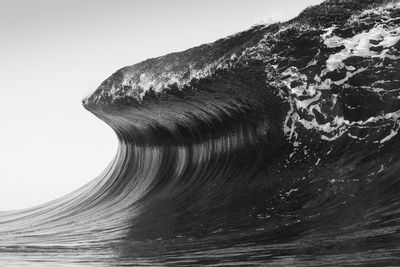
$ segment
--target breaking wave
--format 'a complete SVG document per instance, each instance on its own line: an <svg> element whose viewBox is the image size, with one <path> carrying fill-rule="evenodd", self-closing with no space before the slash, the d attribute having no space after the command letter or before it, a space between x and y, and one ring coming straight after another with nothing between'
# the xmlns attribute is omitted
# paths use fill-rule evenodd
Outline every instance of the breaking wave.
<svg viewBox="0 0 400 267"><path fill-rule="evenodd" d="M279 25L259 26L240 34L178 54L169 55L122 69L105 81L93 95L84 100L84 106L115 130L119 140L119 149L114 159L98 178L69 195L34 208L0 213L0 264L13 266L52 266L227 265L286 265L309 266L357 264L394 265L399 261L400 195L399 79L399 6L395 4L365 5L363 12L341 17L344 21L303 20L315 16L315 9L343 8L335 1L328 1L320 6L304 11L297 20Z"/></svg>

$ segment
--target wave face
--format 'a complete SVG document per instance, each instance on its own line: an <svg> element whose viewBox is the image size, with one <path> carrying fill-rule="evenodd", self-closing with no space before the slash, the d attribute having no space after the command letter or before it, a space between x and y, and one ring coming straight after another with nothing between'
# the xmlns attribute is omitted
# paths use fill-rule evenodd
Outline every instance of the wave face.
<svg viewBox="0 0 400 267"><path fill-rule="evenodd" d="M297 18L285 23L257 26L245 32L179 53L148 60L117 71L83 102L84 107L113 128L119 139L119 149L113 161L99 177L71 194L31 209L0 213L0 266L182 266L203 265L224 266L239 265L286 266L397 265L400 261L400 138L398 134L400 127L400 4L396 1L343 1L331 0L302 12Z"/></svg>

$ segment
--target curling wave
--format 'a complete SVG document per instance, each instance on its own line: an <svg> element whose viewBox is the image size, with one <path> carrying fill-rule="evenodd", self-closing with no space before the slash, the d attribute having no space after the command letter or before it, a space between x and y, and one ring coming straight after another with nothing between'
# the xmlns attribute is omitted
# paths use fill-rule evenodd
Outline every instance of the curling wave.
<svg viewBox="0 0 400 267"><path fill-rule="evenodd" d="M31 209L0 213L0 263L12 265L120 266L157 265L285 265L310 266L355 264L394 265L399 262L400 198L400 136L399 58L400 38L400 5L395 1L336 1L332 0L306 10L291 22L263 25L213 43L140 63L117 71L90 96L83 101L84 107L111 126L119 138L119 149L114 159L100 176L80 189L64 197Z"/></svg>

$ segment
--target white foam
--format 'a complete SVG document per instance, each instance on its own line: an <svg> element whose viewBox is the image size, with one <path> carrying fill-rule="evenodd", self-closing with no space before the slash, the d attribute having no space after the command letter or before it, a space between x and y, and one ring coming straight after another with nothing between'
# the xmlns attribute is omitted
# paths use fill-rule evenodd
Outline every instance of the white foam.
<svg viewBox="0 0 400 267"><path fill-rule="evenodd" d="M400 39L400 27L390 28L388 30L386 25L381 24L374 27L370 31L365 31L350 38L346 39L341 38L332 34L332 28L327 28L325 33L329 33L328 35L324 34L320 36L324 40L324 44L328 47L344 47L341 51L330 56L326 62L326 66L329 71L333 71L345 67L345 65L343 61L350 57L355 56L367 58L374 58L378 57L382 59L389 56L388 51L384 49L379 52L370 49L373 47L379 47L388 48L394 46ZM375 44L370 42L375 41L379 43Z"/></svg>
<svg viewBox="0 0 400 267"><path fill-rule="evenodd" d="M315 75L312 83L307 83L307 76L299 71L297 68L292 66L281 72L281 84L287 88L289 95L286 100L290 105L290 109L285 119L284 126L284 130L290 140L297 139L297 126L301 125L308 130L314 130L320 132L321 139L329 141L333 141L346 133L350 137L356 139L364 139L348 132L349 128L355 126L362 126L368 123L375 123L385 120L395 121L396 126L400 124L398 120L400 111L384 114L370 118L364 121L351 122L339 116L334 117L331 121L322 124L317 121L315 111L318 111L326 119L329 115L322 113L320 105L322 95L321 91L330 90L333 84L338 85L346 86L346 82L353 76L366 70L366 68L358 68L345 64L344 61L353 56L365 58L395 58L390 52L390 48L400 41L400 27L393 26L391 27L382 24L375 26L371 29L358 34L352 37L344 39L334 35L336 25L326 29L321 37L327 47L343 47L342 50L329 56L326 62L326 68L322 70L320 75ZM346 74L344 78L340 80L334 81L328 78L324 78L328 73L339 69L346 70ZM396 136L397 131L392 130L391 134L381 140L381 144ZM369 90L377 93L382 92L383 88L374 88L375 84L383 81L376 81ZM332 94L330 100L332 104L333 109L337 102L337 95ZM375 51L370 48L379 46L383 47L382 51ZM305 113L311 116L304 118L298 114ZM295 80L296 86L291 86Z"/></svg>
<svg viewBox="0 0 400 267"><path fill-rule="evenodd" d="M390 140L395 136L398 134L398 129L396 130L391 129L391 133L387 136L381 140L380 141L381 145L382 144Z"/></svg>

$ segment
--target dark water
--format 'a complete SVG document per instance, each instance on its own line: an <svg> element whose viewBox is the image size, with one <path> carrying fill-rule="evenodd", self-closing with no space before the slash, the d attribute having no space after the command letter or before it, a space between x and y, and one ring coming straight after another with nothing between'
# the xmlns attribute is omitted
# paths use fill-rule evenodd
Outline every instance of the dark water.
<svg viewBox="0 0 400 267"><path fill-rule="evenodd" d="M201 127L203 133L213 129L213 136L206 134L207 139L195 138L183 128L161 128L164 121L162 117L154 128L145 132L135 131L134 127L142 127L141 118L153 113L126 111L103 117L106 121L113 118L111 125L119 135L120 145L115 159L99 178L66 197L33 209L1 214L0 266L131 266L198 265L229 266L234 265L309 266L354 264L393 265L399 264L400 161L399 138L394 137L384 145L365 142L361 145L349 138L340 139L336 142L302 144L300 150L289 145L271 146L260 136L260 126L245 119L221 127L216 121Z"/></svg>

